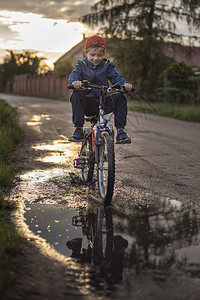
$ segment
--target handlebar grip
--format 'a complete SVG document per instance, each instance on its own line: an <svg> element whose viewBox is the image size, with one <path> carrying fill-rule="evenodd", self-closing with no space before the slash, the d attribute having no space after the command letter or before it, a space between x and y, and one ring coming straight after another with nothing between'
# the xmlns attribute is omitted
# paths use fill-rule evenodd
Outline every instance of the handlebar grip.
<svg viewBox="0 0 200 300"><path fill-rule="evenodd" d="M74 89L74 86L72 85L68 85L68 89Z"/></svg>

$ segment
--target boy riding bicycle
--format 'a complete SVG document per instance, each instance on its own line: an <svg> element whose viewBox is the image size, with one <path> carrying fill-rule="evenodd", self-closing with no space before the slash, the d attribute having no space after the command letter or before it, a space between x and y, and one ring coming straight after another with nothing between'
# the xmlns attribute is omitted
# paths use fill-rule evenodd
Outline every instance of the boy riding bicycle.
<svg viewBox="0 0 200 300"><path fill-rule="evenodd" d="M84 52L86 56L86 58L77 61L77 63L69 78L69 84L74 86L74 90L70 98L72 109L72 118L75 129L74 133L68 140L72 142L79 142L84 138L83 131L84 119L84 115L89 116L98 115L99 107L99 96L97 90L90 90L84 91L80 90L82 80L86 80L94 84L108 86L108 79L113 84L120 82L124 87L126 91L132 91L132 85L125 80L116 70L114 64L107 59L103 57L106 49L105 42L100 36L92 36L86 40ZM123 144L130 144L131 140L124 131L126 125L127 111L127 99L122 93L117 93L106 97L105 108L106 113L114 112L114 118L117 131L116 143Z"/></svg>

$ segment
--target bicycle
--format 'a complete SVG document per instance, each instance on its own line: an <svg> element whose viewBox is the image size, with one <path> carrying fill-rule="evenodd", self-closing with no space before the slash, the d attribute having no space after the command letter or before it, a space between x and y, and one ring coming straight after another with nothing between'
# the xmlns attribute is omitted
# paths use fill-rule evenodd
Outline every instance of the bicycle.
<svg viewBox="0 0 200 300"><path fill-rule="evenodd" d="M123 276L124 258L125 250L128 246L128 241L120 235L114 235L114 228L113 223L112 208L103 206L93 210L85 211L81 209L78 214L72 217L72 225L76 227L81 227L83 235L87 237L88 245L86 248L82 247L82 237L76 237L66 243L68 249L72 250L71 258L72 257L79 259L79 262L86 263L84 262L90 263L92 268L94 272L94 278L96 283L99 282L102 284L102 279L104 282L107 277L110 281L117 283L122 280Z"/></svg>
<svg viewBox="0 0 200 300"><path fill-rule="evenodd" d="M85 214L81 210L78 215L77 215L72 218L72 225L76 227L82 227L83 236L86 236L88 241L88 247L81 250L82 246L81 238L76 238L66 243L67 247L72 250L74 254L73 257L78 258L84 262L90 262L92 267L95 271L97 278L103 274L105 270L111 268L112 255L113 251L113 229L112 212L111 207L100 207L95 211L89 211ZM78 246L76 241L78 241Z"/></svg>
<svg viewBox="0 0 200 300"><path fill-rule="evenodd" d="M89 182L93 180L94 171L94 167L96 163L98 185L101 198L103 198L105 205L110 205L111 203L114 190L115 172L115 164L114 141L114 133L113 126L107 123L111 120L111 116L105 114L105 100L107 95L114 90L118 92L130 95L132 98L132 95L124 89L125 88L118 83L114 85L108 86L99 86L95 84L90 83L86 80L83 80L81 90L86 90L95 89L99 90L99 112L98 116L85 117L85 120L91 123L90 127L84 129L84 139L79 153L79 157L74 160L74 167L82 170L82 177L84 181ZM74 89L73 84L67 87L70 89Z"/></svg>

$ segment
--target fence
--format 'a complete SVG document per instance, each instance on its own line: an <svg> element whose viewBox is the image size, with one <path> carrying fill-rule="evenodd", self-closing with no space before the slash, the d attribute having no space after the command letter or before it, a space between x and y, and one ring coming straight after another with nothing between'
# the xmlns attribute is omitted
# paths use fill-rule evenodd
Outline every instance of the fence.
<svg viewBox="0 0 200 300"><path fill-rule="evenodd" d="M36 76L38 75L24 74L15 76L13 84L13 92L19 94L38 96L57 97L61 96L68 97L69 97L70 93L71 93L68 89L67 87L68 83L68 76L60 78L56 78L53 72L49 72L48 74L42 75Z"/></svg>

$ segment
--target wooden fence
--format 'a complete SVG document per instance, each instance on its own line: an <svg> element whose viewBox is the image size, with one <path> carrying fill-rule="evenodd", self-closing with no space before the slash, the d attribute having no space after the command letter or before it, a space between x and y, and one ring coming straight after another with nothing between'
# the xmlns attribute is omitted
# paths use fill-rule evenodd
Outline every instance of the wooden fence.
<svg viewBox="0 0 200 300"><path fill-rule="evenodd" d="M54 97L58 97L63 96L68 98L71 93L71 91L67 89L68 81L68 76L60 78L56 78L53 72L49 72L48 74L42 75L37 76L37 75L24 74L15 76L12 89L14 93L26 95L41 96Z"/></svg>

